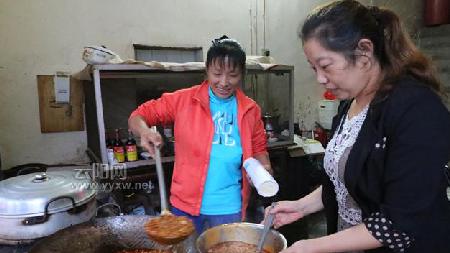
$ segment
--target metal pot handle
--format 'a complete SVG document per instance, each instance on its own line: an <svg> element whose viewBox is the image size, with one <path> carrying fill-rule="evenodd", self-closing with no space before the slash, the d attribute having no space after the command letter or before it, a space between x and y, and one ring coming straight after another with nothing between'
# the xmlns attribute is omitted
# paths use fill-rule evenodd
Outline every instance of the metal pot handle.
<svg viewBox="0 0 450 253"><path fill-rule="evenodd" d="M71 200L73 208L75 209L76 207L75 201L73 197L69 196L61 196L50 199L45 206L44 215L42 216L38 216L26 218L23 220L22 221L22 225L28 226L45 223L50 215L48 212L49 205L53 202L60 199L64 199L66 198Z"/></svg>
<svg viewBox="0 0 450 253"><path fill-rule="evenodd" d="M46 172L47 168L46 167L38 166L37 165L35 166L25 167L18 170L16 174L16 176L21 176L19 175L27 174L35 172ZM26 172L29 171L31 172Z"/></svg>

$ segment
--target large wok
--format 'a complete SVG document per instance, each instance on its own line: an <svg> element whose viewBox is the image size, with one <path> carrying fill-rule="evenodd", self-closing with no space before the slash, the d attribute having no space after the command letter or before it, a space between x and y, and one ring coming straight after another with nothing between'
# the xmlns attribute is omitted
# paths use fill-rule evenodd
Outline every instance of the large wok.
<svg viewBox="0 0 450 253"><path fill-rule="evenodd" d="M184 253L195 253L195 242L197 235L192 235L180 243L172 246L166 246L155 243L148 238L144 230L144 223L153 216L115 216L117 217L100 218L64 229L40 241L31 249L30 253L77 253L81 252L88 253L112 253L124 249L137 249L141 248L160 249L172 249L173 252Z"/></svg>

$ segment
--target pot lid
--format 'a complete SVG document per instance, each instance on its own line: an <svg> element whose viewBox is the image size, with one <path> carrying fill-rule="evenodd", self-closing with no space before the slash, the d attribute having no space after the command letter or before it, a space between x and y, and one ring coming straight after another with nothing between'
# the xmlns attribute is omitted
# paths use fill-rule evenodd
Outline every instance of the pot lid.
<svg viewBox="0 0 450 253"><path fill-rule="evenodd" d="M10 178L0 182L0 216L9 216L40 215L44 214L46 205L50 202L48 206L48 213L54 213L67 210L73 208L72 197L77 207L78 206L87 202L94 197L96 192L87 173L83 174L76 170L67 170L63 171L39 172ZM56 198L58 199L51 201Z"/></svg>

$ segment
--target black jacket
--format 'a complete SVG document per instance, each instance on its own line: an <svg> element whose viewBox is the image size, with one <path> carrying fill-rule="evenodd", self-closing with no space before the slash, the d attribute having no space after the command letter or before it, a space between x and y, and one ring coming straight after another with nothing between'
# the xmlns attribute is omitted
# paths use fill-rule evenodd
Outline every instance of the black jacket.
<svg viewBox="0 0 450 253"><path fill-rule="evenodd" d="M445 166L450 158L450 114L439 97L430 89L411 77L405 77L389 92L378 94L371 103L364 123L348 158L344 177L346 186L350 194L362 209L362 219L369 217L375 212L380 212L393 222L395 229L406 233L414 239L411 247L404 252L446 252L450 252L450 203L447 198L446 191L447 183L445 175ZM327 177L324 182L322 199L327 217L329 233L335 233L337 226L337 205L333 185ZM333 120L332 134L336 131L341 118L346 115L351 101L341 103L338 114ZM384 247L367 252L393 252Z"/></svg>

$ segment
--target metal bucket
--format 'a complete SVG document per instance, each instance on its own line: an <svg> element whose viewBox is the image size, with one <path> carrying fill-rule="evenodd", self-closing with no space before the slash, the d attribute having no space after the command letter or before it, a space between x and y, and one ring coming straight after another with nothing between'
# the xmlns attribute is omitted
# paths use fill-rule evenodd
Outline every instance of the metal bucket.
<svg viewBox="0 0 450 253"><path fill-rule="evenodd" d="M205 253L213 246L221 242L234 241L238 241L247 243L257 245L263 230L263 225L251 223L234 223L230 224L225 224L211 228L205 231L197 238L196 245L197 251L200 253ZM264 249L265 250L271 253L278 253L287 247L287 242L283 235L274 230L270 230L266 238Z"/></svg>

